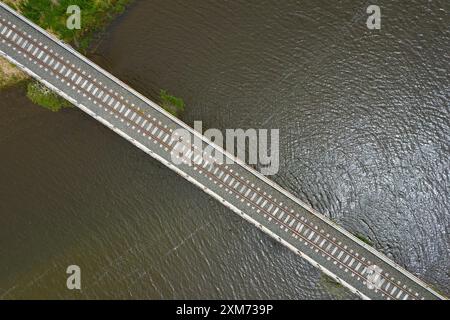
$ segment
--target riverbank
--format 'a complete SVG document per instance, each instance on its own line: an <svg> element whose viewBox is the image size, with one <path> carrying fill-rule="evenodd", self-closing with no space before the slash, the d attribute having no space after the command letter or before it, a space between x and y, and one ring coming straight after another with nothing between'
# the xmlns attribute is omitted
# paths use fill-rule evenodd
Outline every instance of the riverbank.
<svg viewBox="0 0 450 320"><path fill-rule="evenodd" d="M85 54L91 42L93 35L103 29L116 17L121 14L132 0L100 0L94 1L72 0L6 0L5 3L32 21L64 41L71 44L75 49ZM27 95L34 103L53 111L57 111L71 105L54 93L39 85L24 73L4 59L0 57L0 90L12 86L17 85L24 80L30 82L26 85L27 91ZM81 29L68 29L66 22L68 17L67 8L72 5L77 5L81 11Z"/></svg>
<svg viewBox="0 0 450 320"><path fill-rule="evenodd" d="M17 68L5 59L4 58L0 58L0 89L9 87L17 84L26 79L27 79L27 75L23 72Z"/></svg>

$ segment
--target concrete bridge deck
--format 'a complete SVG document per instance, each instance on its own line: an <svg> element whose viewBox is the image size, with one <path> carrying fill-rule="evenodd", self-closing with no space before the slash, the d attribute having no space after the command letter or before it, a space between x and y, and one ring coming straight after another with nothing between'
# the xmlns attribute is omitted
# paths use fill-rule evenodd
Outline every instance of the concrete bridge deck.
<svg viewBox="0 0 450 320"><path fill-rule="evenodd" d="M445 299L427 285L380 253L356 238L309 207L291 194L212 143L191 128L96 65L70 47L49 34L0 2L0 54L32 76L114 131L212 196L238 214L280 242L364 299L418 300L427 299ZM204 148L210 145L225 156L231 163L219 163L213 158L203 156L199 149L182 138L174 139L173 132L180 128L188 130L192 142L194 137L200 138ZM189 151L183 158L184 163L177 165L172 162L171 152L180 140Z"/></svg>

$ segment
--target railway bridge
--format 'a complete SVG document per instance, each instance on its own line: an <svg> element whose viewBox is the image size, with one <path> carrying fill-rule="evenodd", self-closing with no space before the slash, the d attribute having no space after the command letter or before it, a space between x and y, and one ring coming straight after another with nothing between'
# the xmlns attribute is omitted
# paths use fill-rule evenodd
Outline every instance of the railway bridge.
<svg viewBox="0 0 450 320"><path fill-rule="evenodd" d="M0 2L0 55L5 58L149 155L192 183L264 232L283 244L363 299L415 300L432 299L446 299L426 284L404 269L317 212L290 193L211 142L199 133L86 58L67 45ZM178 129L185 129L191 136L190 141L201 139L203 150L209 145L228 161L218 163L214 158L206 156L197 148L181 138L174 138L174 132ZM178 143L184 143L188 151L180 155L182 161L172 162L172 152Z"/></svg>

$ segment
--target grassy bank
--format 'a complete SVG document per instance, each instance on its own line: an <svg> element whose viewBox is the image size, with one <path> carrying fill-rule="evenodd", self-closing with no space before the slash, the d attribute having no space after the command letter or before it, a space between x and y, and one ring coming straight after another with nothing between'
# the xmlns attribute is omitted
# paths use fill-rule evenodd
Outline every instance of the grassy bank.
<svg viewBox="0 0 450 320"><path fill-rule="evenodd" d="M103 29L112 19L125 10L125 6L133 0L4 0L4 2L22 14L29 19L66 42L69 43L79 51L85 53L95 33ZM55 95L52 99L50 93L41 86L31 84L27 86L28 91L27 95L32 101L53 111L58 110L67 106L66 102ZM25 74L12 65L4 59L0 59L0 89L16 84L27 78ZM80 7L81 11L81 29L75 29L71 30L67 28L66 21L69 16L66 12L69 5L76 5Z"/></svg>
<svg viewBox="0 0 450 320"><path fill-rule="evenodd" d="M343 285L338 282L333 278L323 273L321 273L320 282L322 286L326 288L326 290L334 296L338 298L344 298L346 293L346 289L343 286Z"/></svg>

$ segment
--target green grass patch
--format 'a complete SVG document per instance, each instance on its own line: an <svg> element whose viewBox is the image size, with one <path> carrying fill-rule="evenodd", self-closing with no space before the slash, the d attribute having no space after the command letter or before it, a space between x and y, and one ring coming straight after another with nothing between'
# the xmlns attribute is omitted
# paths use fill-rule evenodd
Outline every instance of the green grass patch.
<svg viewBox="0 0 450 320"><path fill-rule="evenodd" d="M44 29L52 33L62 40L72 45L84 54L92 40L93 35L108 25L116 16L124 11L126 7L132 0L25 0L15 1L7 0L6 3L26 17ZM27 95L34 103L53 111L57 111L66 107L71 106L71 104L35 81L30 81L27 86ZM66 9L72 5L76 5L80 7L81 13L81 29L76 29L70 30L67 26L67 20L69 16ZM4 71L1 74L0 85L5 88L8 84L19 82L13 75L7 75Z"/></svg>
<svg viewBox="0 0 450 320"><path fill-rule="evenodd" d="M321 281L322 283L327 285L331 285L338 288L343 287L338 281L324 273L321 273Z"/></svg>
<svg viewBox="0 0 450 320"><path fill-rule="evenodd" d="M83 51L87 49L94 33L102 29L116 16L124 11L126 7L132 0L60 0L56 1L48 0L25 0L17 5L20 12L26 17L43 28L53 33L61 39L73 45L77 48ZM68 17L67 8L71 5L76 5L80 7L81 11L81 29L77 29L71 30L67 28L66 23Z"/></svg>
<svg viewBox="0 0 450 320"><path fill-rule="evenodd" d="M43 85L38 82L33 80L28 83L27 88L27 97L34 103L45 108L50 110L54 112L58 111L63 108L71 107L72 106L69 102L58 95Z"/></svg>
<svg viewBox="0 0 450 320"><path fill-rule="evenodd" d="M373 246L373 242L365 236L359 233L355 233L357 234L354 234L357 238L370 246Z"/></svg>
<svg viewBox="0 0 450 320"><path fill-rule="evenodd" d="M165 90L161 89L160 92L160 103L163 108L167 111L173 115L178 117L185 109L185 104L183 100L183 99L174 96L170 94Z"/></svg>

